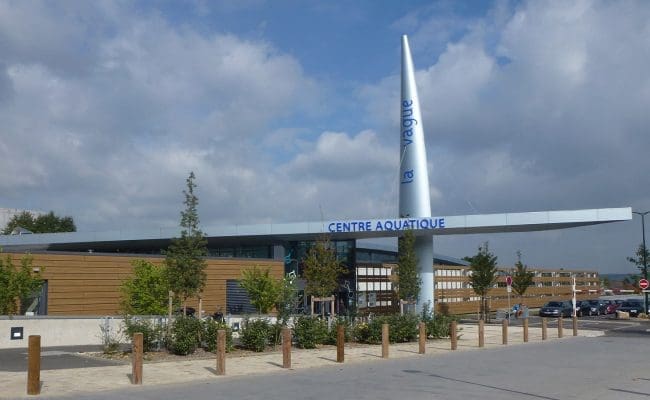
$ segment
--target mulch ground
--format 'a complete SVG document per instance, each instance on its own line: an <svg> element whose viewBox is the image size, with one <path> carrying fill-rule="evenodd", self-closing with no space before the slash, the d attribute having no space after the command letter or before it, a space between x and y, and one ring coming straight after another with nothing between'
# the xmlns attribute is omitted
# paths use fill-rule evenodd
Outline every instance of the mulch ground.
<svg viewBox="0 0 650 400"><path fill-rule="evenodd" d="M149 352L144 353L143 359L145 363L151 363L175 361L182 361L208 359L216 359L216 354L200 348L193 353L188 355L176 355L165 350ZM129 350L111 353L95 352L83 352L78 354L91 358L118 361L127 364L131 363L132 352ZM281 346L279 345L276 347L270 346L263 352L256 352L236 347L231 352L227 353L227 357L232 358L252 356L273 353L281 353ZM368 346L366 345L352 342L348 342L345 347ZM337 346L329 345L322 345L317 348L331 348L334 352Z"/></svg>

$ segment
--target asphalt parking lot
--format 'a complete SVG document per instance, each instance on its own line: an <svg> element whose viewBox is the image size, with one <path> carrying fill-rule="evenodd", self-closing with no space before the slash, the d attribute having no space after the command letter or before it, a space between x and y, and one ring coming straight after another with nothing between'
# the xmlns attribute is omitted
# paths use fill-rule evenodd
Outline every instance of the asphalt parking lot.
<svg viewBox="0 0 650 400"><path fill-rule="evenodd" d="M71 347L45 347L41 349L41 370L66 369L74 368L97 367L122 364L121 362L108 360L99 360L87 357L82 354L84 352L95 351L101 351L100 346L73 346ZM26 371L27 365L27 348L19 348L17 349L0 349L0 371L13 372Z"/></svg>
<svg viewBox="0 0 650 400"><path fill-rule="evenodd" d="M604 331L606 336L639 336L650 337L650 320L634 318L627 320L616 319L614 314L608 315L578 317L578 329L596 330L600 330ZM537 316L529 316L529 327L541 327L541 318ZM566 331L572 329L572 318L563 318L563 326ZM509 323L512 326L520 326L524 323L522 319L512 318ZM557 328L557 319L548 318L548 329Z"/></svg>

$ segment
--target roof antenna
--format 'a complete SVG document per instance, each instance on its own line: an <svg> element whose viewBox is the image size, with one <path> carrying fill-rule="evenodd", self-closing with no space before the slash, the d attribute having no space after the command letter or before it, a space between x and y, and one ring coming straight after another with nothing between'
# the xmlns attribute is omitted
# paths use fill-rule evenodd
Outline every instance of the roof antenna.
<svg viewBox="0 0 650 400"><path fill-rule="evenodd" d="M469 199L466 199L466 202L469 206L473 212L478 213L478 212L474 206Z"/></svg>
<svg viewBox="0 0 650 400"><path fill-rule="evenodd" d="M321 204L319 204L319 208L321 220L322 226L322 232L326 231L325 230L324 222L324 215Z"/></svg>

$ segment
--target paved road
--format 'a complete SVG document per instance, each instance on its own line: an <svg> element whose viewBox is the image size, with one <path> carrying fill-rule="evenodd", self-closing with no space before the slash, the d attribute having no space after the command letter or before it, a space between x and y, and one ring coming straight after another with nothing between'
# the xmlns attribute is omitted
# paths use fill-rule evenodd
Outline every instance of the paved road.
<svg viewBox="0 0 650 400"><path fill-rule="evenodd" d="M635 319L623 320L616 319L614 315L583 317L578 318L578 325L579 329L596 330L601 330L605 332L607 336L624 336L628 337L635 336L642 336L650 339L650 320ZM572 327L572 320L566 317L563 321L564 334L570 334ZM529 326L534 327L541 327L541 320L538 316L529 317ZM548 319L548 325L549 329L557 329L557 319ZM513 326L520 326L523 324L522 320L513 319L509 324Z"/></svg>
<svg viewBox="0 0 650 400"><path fill-rule="evenodd" d="M71 347L53 347L43 348L41 354L41 370L77 368L94 367L122 364L120 362L107 360L98 360L79 355L79 352L96 351L100 351L100 346L73 346ZM15 372L27 370L27 349L4 349L0 350L0 371Z"/></svg>
<svg viewBox="0 0 650 400"><path fill-rule="evenodd" d="M456 400L475 399L496 400L545 399L549 400L570 399L641 399L650 397L650 373L649 367L650 341L643 337L608 336L596 338L576 338L564 341L531 343L510 348L502 347L469 352L449 353L434 357L382 360L370 363L337 366L267 375L235 378L223 377L191 384L156 387L141 387L84 395L88 399L179 399L311 399L318 400L345 399L392 400L397 399L430 400L435 399Z"/></svg>

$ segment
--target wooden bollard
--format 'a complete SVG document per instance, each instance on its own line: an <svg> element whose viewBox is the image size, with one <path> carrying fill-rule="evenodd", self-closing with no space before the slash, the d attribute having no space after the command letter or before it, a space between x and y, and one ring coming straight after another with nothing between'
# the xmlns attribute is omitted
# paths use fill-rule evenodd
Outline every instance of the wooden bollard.
<svg viewBox="0 0 650 400"><path fill-rule="evenodd" d="M455 321L451 321L450 328L451 349L452 350L456 350L457 348L457 321L453 320Z"/></svg>
<svg viewBox="0 0 650 400"><path fill-rule="evenodd" d="M426 329L426 325L424 322L420 322L419 325L419 354L425 354L426 348L426 342L427 336Z"/></svg>
<svg viewBox="0 0 650 400"><path fill-rule="evenodd" d="M286 327L282 329L282 341L283 363L283 368L291 368L291 354L292 336L290 328Z"/></svg>
<svg viewBox="0 0 650 400"><path fill-rule="evenodd" d="M216 371L217 375L226 375L226 350L225 352L226 346L226 330L220 329L217 333L217 350Z"/></svg>
<svg viewBox="0 0 650 400"><path fill-rule="evenodd" d="M542 322L542 340L547 340L547 319L543 317L541 318Z"/></svg>
<svg viewBox="0 0 650 400"><path fill-rule="evenodd" d="M528 318L524 318L523 323L523 340L524 342L528 342L529 340L529 324L528 326L529 321Z"/></svg>
<svg viewBox="0 0 650 400"><path fill-rule="evenodd" d="M138 332L133 334L132 349L132 384L141 385L143 378L143 334Z"/></svg>
<svg viewBox="0 0 650 400"><path fill-rule="evenodd" d="M478 325L478 346L482 348L483 346L484 348L484 322L483 320L479 320Z"/></svg>
<svg viewBox="0 0 650 400"><path fill-rule="evenodd" d="M389 324L384 323L383 325L382 323L382 358L389 358Z"/></svg>
<svg viewBox="0 0 650 400"><path fill-rule="evenodd" d="M28 366L27 389L27 395L36 395L40 394L40 380L41 358L41 339L40 335L30 335L28 339Z"/></svg>
<svg viewBox="0 0 650 400"><path fill-rule="evenodd" d="M558 338L562 338L563 336L563 318L560 316L558 319Z"/></svg>
<svg viewBox="0 0 650 400"><path fill-rule="evenodd" d="M503 319L502 322L502 343L503 345L507 345L508 343L508 321L507 319Z"/></svg>
<svg viewBox="0 0 650 400"><path fill-rule="evenodd" d="M572 319L573 325L573 336L577 336L578 334L578 326L577 317L575 316L574 315Z"/></svg>
<svg viewBox="0 0 650 400"><path fill-rule="evenodd" d="M344 354L345 336L345 326L343 325L338 325L337 328L337 362L342 363L344 362L344 358L345 358Z"/></svg>

